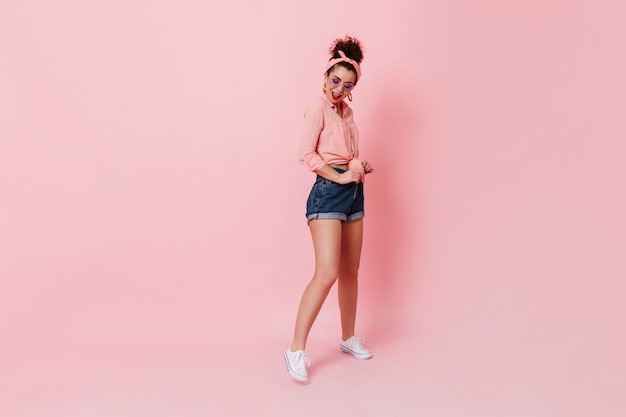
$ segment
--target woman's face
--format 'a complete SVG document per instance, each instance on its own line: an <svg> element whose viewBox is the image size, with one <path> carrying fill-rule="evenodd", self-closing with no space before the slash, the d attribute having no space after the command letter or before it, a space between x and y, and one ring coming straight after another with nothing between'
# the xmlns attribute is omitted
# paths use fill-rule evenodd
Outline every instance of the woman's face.
<svg viewBox="0 0 626 417"><path fill-rule="evenodd" d="M330 102L336 105L340 103L348 96L355 84L356 79L356 75L353 71L349 70L342 66L336 65L331 71L329 75L325 76L325 92L326 96Z"/></svg>

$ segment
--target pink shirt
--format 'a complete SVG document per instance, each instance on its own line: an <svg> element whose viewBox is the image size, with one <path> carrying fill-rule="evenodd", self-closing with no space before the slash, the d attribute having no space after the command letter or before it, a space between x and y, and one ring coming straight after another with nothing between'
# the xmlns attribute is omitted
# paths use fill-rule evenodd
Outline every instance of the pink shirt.
<svg viewBox="0 0 626 417"><path fill-rule="evenodd" d="M347 104L343 102L343 118L336 113L336 107L324 96L320 96L311 103L304 116L304 121L299 148L299 158L301 163L305 165L312 171L317 171L325 165L338 165L349 164L350 168L363 173L363 168L358 159L358 145L359 135L357 127L354 122L352 109Z"/></svg>

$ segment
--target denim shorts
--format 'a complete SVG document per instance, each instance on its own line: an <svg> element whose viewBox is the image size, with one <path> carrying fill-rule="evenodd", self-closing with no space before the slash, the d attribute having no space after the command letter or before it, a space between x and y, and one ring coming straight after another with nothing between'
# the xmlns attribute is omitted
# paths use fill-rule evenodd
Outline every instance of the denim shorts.
<svg viewBox="0 0 626 417"><path fill-rule="evenodd" d="M307 202L307 208L306 213L307 221L318 219L336 219L343 222L356 220L364 217L364 188L362 182L342 185L329 180L325 179L318 175L309 195ZM332 167L338 172L342 173L346 171L344 169Z"/></svg>

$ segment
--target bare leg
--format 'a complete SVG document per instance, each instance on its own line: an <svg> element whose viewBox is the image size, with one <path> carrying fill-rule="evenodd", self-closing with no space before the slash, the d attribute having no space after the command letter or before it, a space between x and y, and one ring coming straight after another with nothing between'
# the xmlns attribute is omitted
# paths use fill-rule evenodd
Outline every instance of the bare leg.
<svg viewBox="0 0 626 417"><path fill-rule="evenodd" d="M294 337L291 347L291 351L304 350L310 330L332 286L337 279L341 254L342 230L342 225L339 220L329 219L312 220L309 224L314 246L315 258L315 274L305 289L300 304L295 324Z"/></svg>
<svg viewBox="0 0 626 417"><path fill-rule="evenodd" d="M359 219L354 221L344 223L342 227L341 252L338 281L338 296L341 315L342 336L342 340L346 340L354 335L357 306L358 284L358 273L362 248L363 232L363 219Z"/></svg>

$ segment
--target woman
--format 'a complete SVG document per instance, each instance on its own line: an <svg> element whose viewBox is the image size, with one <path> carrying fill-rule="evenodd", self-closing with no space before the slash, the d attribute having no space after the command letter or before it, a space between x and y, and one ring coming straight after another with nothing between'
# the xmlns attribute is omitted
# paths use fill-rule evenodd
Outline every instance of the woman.
<svg viewBox="0 0 626 417"><path fill-rule="evenodd" d="M358 160L358 132L351 109L344 100L352 101L351 93L361 76L360 62L363 58L362 49L357 39L347 36L343 39L336 39L330 47L331 58L326 66L322 96L315 100L306 111L299 149L300 162L318 175L308 197L306 215L313 241L315 257L315 273L304 292L298 310L292 344L284 354L289 374L295 379L302 382L308 381L307 367L310 362L304 352L310 330L332 286L337 280L342 334L340 349L358 359L370 359L372 354L362 346L362 340L354 336L357 301L358 283L357 279L362 246L364 207L363 184L364 176L374 170L368 162Z"/></svg>

